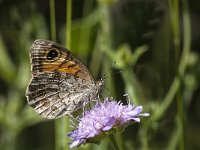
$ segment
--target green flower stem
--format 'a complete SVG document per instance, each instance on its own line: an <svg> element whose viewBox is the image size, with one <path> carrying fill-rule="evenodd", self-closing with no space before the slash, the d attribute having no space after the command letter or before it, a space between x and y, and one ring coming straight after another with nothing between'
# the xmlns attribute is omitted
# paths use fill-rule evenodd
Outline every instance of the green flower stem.
<svg viewBox="0 0 200 150"><path fill-rule="evenodd" d="M59 120L55 120L55 148L56 150L60 150L63 149L63 139L64 139L66 138L62 138L62 129L64 129L63 124L64 126L62 119L57 119ZM50 21L51 27L50 25L51 31L51 40L55 41L56 43L56 25L55 10L55 0L50 0Z"/></svg>
<svg viewBox="0 0 200 150"><path fill-rule="evenodd" d="M4 44L1 32L0 33L0 76L4 81L8 83L8 85L13 84L13 81L17 78L15 77L16 73L16 67L15 69L13 62L12 64L11 58L10 58L7 50Z"/></svg>
<svg viewBox="0 0 200 150"><path fill-rule="evenodd" d="M185 131L183 130L185 125L183 124L185 124L184 119L183 103L182 89L181 91L180 87L177 93L177 117L176 119L179 124L180 124L179 127L180 133L179 135L181 136L178 136L179 142L178 140L179 148L180 150L184 150L185 148L185 143L184 145L185 141Z"/></svg>
<svg viewBox="0 0 200 150"><path fill-rule="evenodd" d="M65 150L69 149L68 145L66 144L70 141L67 141L66 135L69 130L69 119L66 117L64 117L55 121L55 149L58 150ZM55 0L50 0L50 13L51 31L51 39L54 41L56 41L56 29L55 6ZM67 44L69 48L71 45L71 11L71 3L68 3L72 1L68 0L70 1L67 1L67 28L68 26L67 31Z"/></svg>
<svg viewBox="0 0 200 150"><path fill-rule="evenodd" d="M120 150L118 146L117 142L114 136L114 134L110 134L112 135L109 135L109 138L112 144L114 150Z"/></svg>
<svg viewBox="0 0 200 150"><path fill-rule="evenodd" d="M67 4L66 8L67 6L66 15L66 47L69 49L71 49L71 33L72 19L72 0L67 0L67 1L66 5Z"/></svg>
<svg viewBox="0 0 200 150"><path fill-rule="evenodd" d="M166 150L173 150L177 149L177 145L178 141L179 140L181 135L181 129L182 131L181 127L182 127L180 120L177 118L179 118L177 113L176 118L176 126L173 132L172 133L172 137L171 135L168 145L167 143L167 147Z"/></svg>
<svg viewBox="0 0 200 150"><path fill-rule="evenodd" d="M70 130L69 124L70 124L69 118L67 116L65 117L64 117L56 121L56 150L68 150L69 148L70 147L66 144L70 142L68 138L67 139L66 135ZM72 16L72 2L71 0L67 0L67 1L66 5L67 4L66 8L67 6L66 17L66 47L70 49L71 49L71 24L72 20L71 22Z"/></svg>
<svg viewBox="0 0 200 150"><path fill-rule="evenodd" d="M170 88L163 101L160 105L159 109L155 110L155 111L152 116L151 119L152 121L153 119L153 123L155 120L159 120L163 115L166 111L168 107L169 107L172 102L174 98L176 93L180 86L180 81L179 77L176 76L172 83Z"/></svg>
<svg viewBox="0 0 200 150"><path fill-rule="evenodd" d="M183 31L184 35L183 46L183 59L185 60L183 64L180 65L179 70L180 78L183 78L184 76L184 70L185 70L188 58L191 45L191 32L190 19L188 7L188 3L187 0L184 0L183 3L183 25L184 23ZM181 123L181 133L179 141L179 149L184 150L185 148L185 139L186 135L185 130L185 120L184 116L185 116L183 108L183 100L182 98L179 102L178 100L178 111L179 119Z"/></svg>
<svg viewBox="0 0 200 150"><path fill-rule="evenodd" d="M56 150L68 150L69 148L70 147L66 144L69 143L67 136L66 136L69 129L68 130L69 124L69 120L67 116L56 120L55 122L56 132Z"/></svg>
<svg viewBox="0 0 200 150"><path fill-rule="evenodd" d="M71 26L72 22L72 0L67 0L66 5L67 3L66 20L66 47L70 49L71 49L71 28L72 24ZM69 148L70 147L66 144L70 142L69 140L70 139L66 137L66 135L70 130L70 128L69 123L70 125L69 117L67 116L63 118L62 121L63 125L63 129L62 133L63 143L62 143L65 150L68 150Z"/></svg>
<svg viewBox="0 0 200 150"><path fill-rule="evenodd" d="M179 10L179 1L177 0L169 0L169 6L170 11L171 23L173 38L174 45L175 51L175 61L176 59L175 66L175 70L177 67L179 57L180 49L180 30L179 15L180 17ZM177 109L177 117L178 121L176 122L180 122L181 126L181 129L183 129L184 124L184 120L183 115L184 117L183 107L183 103L182 90L179 88L178 88L176 93ZM184 149L184 131L182 130L180 137L176 136L179 138L179 147L180 149ZM184 74L184 70L181 69L181 71L179 68L178 72L180 76L181 79Z"/></svg>
<svg viewBox="0 0 200 150"><path fill-rule="evenodd" d="M122 136L120 132L117 132L116 135L116 140L118 144L120 150L124 150L125 148L124 142L122 138Z"/></svg>
<svg viewBox="0 0 200 150"><path fill-rule="evenodd" d="M183 78L188 64L188 60L187 60L189 55L191 42L191 36L190 19L187 2L187 0L184 0L183 3L183 37L184 41L183 42L183 49L182 54L180 58L180 62L178 67L178 71L176 76L172 83L172 84L168 92L165 97L163 102L153 115L152 114L151 121L153 122L160 119L166 111L174 99L174 98L177 93L177 111L178 109L177 118L179 135L176 136L172 135L172 138L177 138L179 149L184 150L185 148L185 121L183 107L183 100L180 91L181 82ZM173 142L169 142L169 147L175 147Z"/></svg>
<svg viewBox="0 0 200 150"><path fill-rule="evenodd" d="M171 27L173 38L173 42L175 49L175 61L176 59L175 69L177 69L176 66L177 68L179 58L180 48L180 26L179 19L180 21L179 15L180 17L179 10L179 0L168 0L169 6L170 19Z"/></svg>
<svg viewBox="0 0 200 150"><path fill-rule="evenodd" d="M82 43L88 43L90 39L92 30L90 29L92 28L85 28L88 23L89 22L84 21L87 19L85 19L86 17L90 12L91 10L92 12L93 2L93 1L88 0L84 0L83 5L83 13L82 17L85 18L81 20L81 23L82 25L80 29L80 40L77 41L78 46L78 50L81 50L82 48ZM86 57L87 56L89 56L88 51L87 51L87 54L84 53L86 53L85 51L80 51L80 56L81 56L85 54Z"/></svg>
<svg viewBox="0 0 200 150"><path fill-rule="evenodd" d="M175 96L175 95L180 87L181 81L181 80L184 76L185 71L188 64L187 65L188 61L187 61L189 54L190 50L191 38L190 18L188 10L187 2L188 1L184 0L183 10L183 20L184 26L183 30L184 35L183 50L180 60L180 62L178 68L178 73L174 79L169 90L164 99L163 102L153 115L152 115L151 119L154 121L160 119L166 111L168 107L169 107Z"/></svg>
<svg viewBox="0 0 200 150"><path fill-rule="evenodd" d="M55 0L50 0L50 4L49 2L50 6L50 20L51 28L50 26L51 30L51 40L56 41L56 28L55 13Z"/></svg>
<svg viewBox="0 0 200 150"><path fill-rule="evenodd" d="M141 143L141 148L139 149L145 150L149 150L148 146L149 148L148 143L148 134L147 129L145 125L141 126L141 127L139 131L139 136Z"/></svg>

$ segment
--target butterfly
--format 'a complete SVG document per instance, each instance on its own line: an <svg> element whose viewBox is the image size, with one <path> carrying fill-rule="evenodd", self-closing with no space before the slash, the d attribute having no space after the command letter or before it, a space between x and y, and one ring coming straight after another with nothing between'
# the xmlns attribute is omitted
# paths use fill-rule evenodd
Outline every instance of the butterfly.
<svg viewBox="0 0 200 150"><path fill-rule="evenodd" d="M38 114L48 119L55 119L64 116L68 114L69 115L84 107L85 105L94 100L98 99L100 91L104 83L104 80L95 81L91 74L82 62L77 58L68 50L64 47L52 41L39 39L34 41L30 49L29 58L30 56L31 70L31 80L27 88L26 93L27 100L29 105L33 107Z"/></svg>

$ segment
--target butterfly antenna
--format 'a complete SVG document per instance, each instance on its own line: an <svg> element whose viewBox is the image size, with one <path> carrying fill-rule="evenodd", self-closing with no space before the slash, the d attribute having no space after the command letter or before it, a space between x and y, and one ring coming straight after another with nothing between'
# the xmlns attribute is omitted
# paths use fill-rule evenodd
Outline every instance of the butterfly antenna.
<svg viewBox="0 0 200 150"><path fill-rule="evenodd" d="M75 120L69 119L70 123L70 128L76 128L77 125L76 124L74 121Z"/></svg>
<svg viewBox="0 0 200 150"><path fill-rule="evenodd" d="M116 63L115 61L111 66L111 68L110 66L104 75L103 78L104 80L112 75L111 73L113 66L114 68L114 64L116 64Z"/></svg>
<svg viewBox="0 0 200 150"><path fill-rule="evenodd" d="M92 109L95 104L93 103L99 101L97 100L92 100L88 105L90 111ZM92 101L92 105L91 103Z"/></svg>
<svg viewBox="0 0 200 150"><path fill-rule="evenodd" d="M70 120L71 125L70 126L71 128L75 128L77 126L77 122L79 122L79 116L75 117L71 114L67 114L70 116L69 122Z"/></svg>
<svg viewBox="0 0 200 150"><path fill-rule="evenodd" d="M100 95L102 99L105 99L107 97L103 94Z"/></svg>
<svg viewBox="0 0 200 150"><path fill-rule="evenodd" d="M110 94L110 92L109 88L104 85L102 86L104 87L106 94L104 95L102 93L103 96L108 95Z"/></svg>
<svg viewBox="0 0 200 150"><path fill-rule="evenodd" d="M111 69L113 68L110 68L107 73L103 76L103 80L104 80L109 77L113 75L121 74L123 72L120 70L118 71L113 73L113 74L110 73L112 70ZM108 74L109 72L110 74Z"/></svg>

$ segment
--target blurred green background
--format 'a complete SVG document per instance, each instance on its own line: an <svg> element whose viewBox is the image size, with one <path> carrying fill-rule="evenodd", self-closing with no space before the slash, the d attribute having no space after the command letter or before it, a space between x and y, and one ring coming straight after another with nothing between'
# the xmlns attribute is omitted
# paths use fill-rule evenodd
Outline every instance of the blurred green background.
<svg viewBox="0 0 200 150"><path fill-rule="evenodd" d="M56 146L55 125L53 120L47 120L40 117L35 112L27 103L25 96L26 87L30 79L29 49L32 43L36 39L57 39L56 42L66 46L71 44L70 49L74 54L84 62L91 72L95 79L101 79L106 73L106 88L103 93L103 97L109 96L126 103L126 99L123 95L128 93L132 103L136 105L140 104L144 106L144 111L151 113L151 117L142 119L141 123L130 126L120 135L116 136L121 149L129 150L136 149L143 150L147 149L151 150L164 149L196 150L200 149L200 144L199 140L200 134L200 100L200 88L199 84L200 78L200 62L199 57L200 51L200 15L200 0L105 0L72 0L72 16L71 43L66 43L66 10L67 2L63 0L55 0L55 8L52 7L49 0L0 0L0 150L54 150ZM90 144L78 148L81 149L94 149L98 150L107 149L112 149L109 140L103 139L100 145ZM50 12L55 11L55 21L50 19ZM53 26L55 22L56 34L53 34ZM67 139L67 133L63 133Z"/></svg>

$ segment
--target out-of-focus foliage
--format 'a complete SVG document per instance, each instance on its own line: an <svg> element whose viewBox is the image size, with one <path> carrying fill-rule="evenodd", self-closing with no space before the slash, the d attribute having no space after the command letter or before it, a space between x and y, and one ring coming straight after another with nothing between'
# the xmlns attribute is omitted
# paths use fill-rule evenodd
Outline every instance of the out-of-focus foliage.
<svg viewBox="0 0 200 150"><path fill-rule="evenodd" d="M199 10L200 2L197 0L190 1L164 0L73 0L72 39L71 51L84 62L91 72L96 80L106 75L106 86L103 95L126 101L124 94L128 93L132 103L136 105L140 104L144 105L144 110L151 113L150 119L144 120L144 123L139 125L135 124L124 131L122 135L116 134L119 145L125 149L200 149L199 138L200 133L199 110L200 103L199 98L200 65L199 54L200 45L198 41L200 38L200 15ZM25 94L26 87L30 79L30 66L28 54L31 43L36 39L50 39L49 0L18 0L14 1L8 0L2 0L0 3L0 149L4 150L26 150L28 149L33 150L37 149L48 150L55 148L55 139L53 121L46 120L38 116L31 107L27 105ZM65 14L66 14L65 1L55 1L57 43L58 42L64 45L66 40L65 34L66 26ZM108 140L103 139L100 145L89 144L80 148L85 149L110 149L110 144Z"/></svg>

